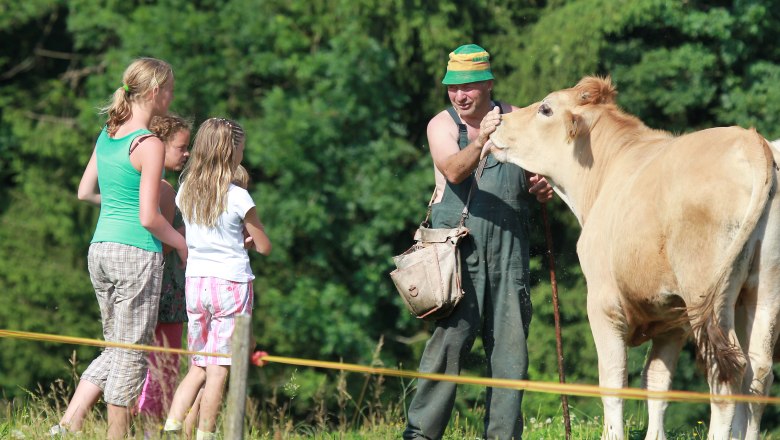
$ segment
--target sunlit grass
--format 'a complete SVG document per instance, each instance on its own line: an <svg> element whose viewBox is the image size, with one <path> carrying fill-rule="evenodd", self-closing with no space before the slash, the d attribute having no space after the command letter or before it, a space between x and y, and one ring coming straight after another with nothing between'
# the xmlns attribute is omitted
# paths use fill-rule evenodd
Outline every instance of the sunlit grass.
<svg viewBox="0 0 780 440"><path fill-rule="evenodd" d="M261 414L255 411L264 406L253 399L249 398L245 438L250 440L313 439L399 439L404 428L402 408L389 406L369 420L363 419L363 423L358 426L350 426L351 411L344 409L345 413L330 414L324 424L316 418L318 402L312 402L312 417L304 421L294 421L290 418L284 405L275 407L266 402L265 409L271 414ZM0 439L48 439L48 429L57 422L60 414L52 405L52 395L36 395L32 393L26 398L13 401L0 400ZM562 416L547 417L539 415L526 415L523 439L536 440L565 438ZM484 407L478 406L475 414L454 413L444 437L444 440L481 439L483 425L472 421L484 415ZM571 419L572 439L599 439L602 430L600 417L583 417L575 408L571 408ZM85 428L78 438L88 440L105 438L106 422L99 404L85 424ZM669 440L706 439L706 424L700 421L693 426L666 433ZM644 430L636 416L628 414L625 430L627 439L644 439ZM131 439L159 438L159 426L146 429L146 438L142 423L135 421ZM345 425L339 426L339 421L347 421ZM773 439L772 434L761 438Z"/></svg>
<svg viewBox="0 0 780 440"><path fill-rule="evenodd" d="M285 379L275 385L262 398L249 394L246 410L244 438L249 440L326 439L399 439L405 427L406 408L414 392L414 381L400 380L392 391L387 390L387 378L380 376L351 375L343 372L323 380L316 392L304 394L308 371L295 369L289 372ZM23 397L10 399L0 397L0 439L46 439L51 426L56 424L64 411L77 379L74 360L73 380L69 386L65 380L58 380L46 389L26 390ZM484 390L478 387L460 388L459 400L444 436L444 440L481 439L483 434ZM559 405L543 402L537 396L526 394L524 405L524 440L565 439L563 419ZM590 413L570 403L571 439L600 439L602 428L601 416ZM645 431L646 407L642 402L625 406L625 435L628 440L644 439ZM91 412L78 438L83 440L104 439L106 431L105 405L101 401ZM707 439L706 422L699 420L688 426L676 428L666 433L668 440ZM163 422L135 419L130 439L159 439ZM380 366L381 341L374 354L372 365ZM777 434L763 433L761 439L774 440L780 439ZM218 422L218 432L223 427L221 418ZM354 395L348 390L359 390Z"/></svg>

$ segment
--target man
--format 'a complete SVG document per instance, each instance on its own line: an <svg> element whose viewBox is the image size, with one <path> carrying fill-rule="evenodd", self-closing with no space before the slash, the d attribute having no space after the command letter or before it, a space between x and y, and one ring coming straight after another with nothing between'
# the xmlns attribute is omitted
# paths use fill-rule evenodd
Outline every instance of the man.
<svg viewBox="0 0 780 440"><path fill-rule="evenodd" d="M528 363L526 340L531 317L529 270L528 205L533 193L539 201L545 202L552 197L552 189L543 177L536 175L526 178L525 171L515 165L499 163L490 155L471 200L466 224L471 233L461 244L463 298L450 316L438 321L421 359L420 372L459 375L462 361L471 348L478 332L481 331L491 378L526 379ZM447 71L442 82L446 86L452 107L437 114L428 124L427 135L435 170L437 192L432 207L431 222L433 228L453 228L457 226L483 150L501 120L501 114L518 108L491 100L493 79L488 52L475 44L467 44L450 53ZM419 380L416 394L409 407L405 439L438 439L442 437L454 405L456 385L452 382ZM520 439L523 429L521 409L522 391L488 387L486 400L485 439Z"/></svg>

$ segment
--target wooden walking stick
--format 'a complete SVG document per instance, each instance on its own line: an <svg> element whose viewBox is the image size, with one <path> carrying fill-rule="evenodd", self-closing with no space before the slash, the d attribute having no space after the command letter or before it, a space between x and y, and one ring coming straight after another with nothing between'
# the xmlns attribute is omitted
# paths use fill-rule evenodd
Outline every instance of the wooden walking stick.
<svg viewBox="0 0 780 440"><path fill-rule="evenodd" d="M545 237L546 241L552 291L552 299L553 303L557 353L558 361L559 383L565 383L564 363L559 310L557 284L554 259L552 238L550 226L547 213L546 204L541 204L541 210L545 231ZM566 440L571 439L571 426L569 412L567 395L561 393L561 398L565 430L565 436Z"/></svg>

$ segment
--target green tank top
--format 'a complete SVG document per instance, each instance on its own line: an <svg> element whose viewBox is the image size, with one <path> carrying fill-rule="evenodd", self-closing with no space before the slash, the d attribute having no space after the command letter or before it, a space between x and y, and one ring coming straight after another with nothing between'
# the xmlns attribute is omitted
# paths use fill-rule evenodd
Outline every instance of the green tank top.
<svg viewBox="0 0 780 440"><path fill-rule="evenodd" d="M101 196L101 210L92 242L113 242L129 245L153 252L162 252L162 243L141 225L139 217L139 194L141 173L135 169L130 161L130 147L134 139L142 135L151 134L150 130L140 129L120 138L112 139L105 128L100 133L95 149L97 160L98 180Z"/></svg>

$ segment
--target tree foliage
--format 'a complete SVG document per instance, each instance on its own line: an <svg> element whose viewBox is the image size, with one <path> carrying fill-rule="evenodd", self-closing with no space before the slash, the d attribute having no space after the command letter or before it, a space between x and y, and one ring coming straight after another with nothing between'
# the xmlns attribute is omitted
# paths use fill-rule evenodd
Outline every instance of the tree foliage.
<svg viewBox="0 0 780 440"><path fill-rule="evenodd" d="M165 58L174 66L177 91L171 110L199 121L214 115L236 118L247 131L246 164L252 178L251 191L276 250L269 258L253 258L258 297L254 322L256 339L272 354L367 363L379 338L384 338L383 361L388 365L416 366L429 327L407 315L388 278L392 256L408 247L432 186L432 163L424 143L427 120L447 104L441 81L449 51L461 44L478 42L492 53L497 98L523 107L555 89L572 86L585 74L611 75L620 90L618 103L653 127L678 133L718 125L754 126L769 139L780 135L777 121L780 108L780 50L774 44L780 31L780 7L774 1L578 0L467 0L204 1L0 1L0 267L0 328L100 338L99 314L86 269L86 254L98 212L77 202L74 191L103 121L96 111L120 84L123 68L138 55ZM585 311L585 287L574 249L580 226L561 202L554 202L549 207L560 284L567 376L571 382L597 383L596 360ZM9 396L68 375L71 351L85 362L95 356L96 349L0 339L0 391ZM529 342L532 379L558 380L543 224L535 212L532 267L534 314ZM675 389L701 389L703 382L687 352L680 363ZM557 396L529 395L525 401L532 411L556 412ZM703 417L707 408L689 407L669 416L679 424ZM631 378L641 370L645 347L630 351ZM584 398L575 404L597 415L599 402ZM484 360L476 353L468 369L476 375L484 370ZM306 374L309 393L319 392L317 374ZM265 373L264 385L282 379L285 371ZM459 406L476 396L465 394Z"/></svg>

